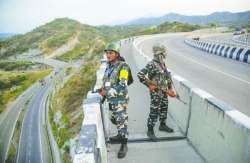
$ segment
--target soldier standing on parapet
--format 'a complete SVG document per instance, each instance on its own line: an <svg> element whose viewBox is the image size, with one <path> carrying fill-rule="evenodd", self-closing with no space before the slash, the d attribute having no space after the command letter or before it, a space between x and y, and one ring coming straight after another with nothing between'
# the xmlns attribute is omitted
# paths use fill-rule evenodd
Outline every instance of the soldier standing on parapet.
<svg viewBox="0 0 250 163"><path fill-rule="evenodd" d="M159 117L160 124L159 129L160 131L171 132L173 132L173 129L172 129L166 125L167 114L168 108L168 96L175 97L176 95L172 88L172 84L171 75L169 71L167 69L164 61L167 55L165 47L162 45L157 45L153 46L153 60L150 61L137 75L141 83L145 85L149 88L151 101L150 107L150 111L149 116L147 122L148 131L147 132L147 136L153 141L157 141L157 139L154 132L154 127L157 121L159 115Z"/></svg>
<svg viewBox="0 0 250 163"><path fill-rule="evenodd" d="M124 61L120 55L120 50L118 45L113 43L109 43L104 50L107 57L108 63L107 67L104 74L103 81L103 86L99 93L103 96L105 96L109 104L110 116L111 122L117 126L118 134L110 138L111 141L116 141L121 143L120 149L118 153L118 158L122 158L125 157L128 149L127 145L128 129L128 116L127 112L129 99L127 85L128 85L130 68Z"/></svg>

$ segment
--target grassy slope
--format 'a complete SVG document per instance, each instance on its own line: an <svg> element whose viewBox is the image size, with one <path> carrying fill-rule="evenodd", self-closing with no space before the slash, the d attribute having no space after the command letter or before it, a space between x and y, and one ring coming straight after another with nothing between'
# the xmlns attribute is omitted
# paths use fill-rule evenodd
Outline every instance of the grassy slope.
<svg viewBox="0 0 250 163"><path fill-rule="evenodd" d="M168 23L170 22L166 22L161 24L160 25L148 28L143 31L132 34L135 35L154 34L162 33L173 32L187 32L192 31L198 29L199 29L202 27L198 25L193 25L185 23L176 22Z"/></svg>
<svg viewBox="0 0 250 163"><path fill-rule="evenodd" d="M25 90L29 87L36 81L41 78L45 77L47 75L51 72L51 69L47 69L45 70L36 71L18 72L19 71L13 72L14 71L10 72L0 71L0 114L6 107L7 103L13 100L18 96Z"/></svg>
<svg viewBox="0 0 250 163"><path fill-rule="evenodd" d="M138 25L129 25L125 26L101 26L97 27L97 28L105 39L106 39L106 42L114 41L119 40L123 38L128 37L133 34L136 33L143 31L147 28L148 28L148 26Z"/></svg>
<svg viewBox="0 0 250 163"><path fill-rule="evenodd" d="M90 46L96 38L100 37L99 32L96 28L88 25L82 24L74 20L66 18L60 18L39 27L23 35L18 35L4 41L0 41L0 49L4 49L5 52L0 52L0 57L8 57L15 54L20 54L29 50L29 49L36 48L40 49L44 55L49 55L55 50L76 37L77 37L83 47L87 48L91 47Z"/></svg>
<svg viewBox="0 0 250 163"><path fill-rule="evenodd" d="M30 68L36 64L29 61L20 61L14 62L10 61L0 60L0 70L8 71L19 70L26 70Z"/></svg>
<svg viewBox="0 0 250 163"><path fill-rule="evenodd" d="M82 101L86 96L88 91L94 86L96 78L95 73L99 65L99 61L100 57L97 55L93 56L85 56L85 61L80 71L77 71L65 84L62 89L57 92L52 99L52 104L50 110L50 120L52 127L53 133L57 141L58 146L66 151L63 155L63 160L66 162L70 162L69 153L69 147L70 146L66 145L68 140L75 137L79 133L81 126L83 118L82 108L81 107ZM55 123L54 119L56 112L62 113L62 117L60 118L60 122ZM65 127L59 127L63 125Z"/></svg>

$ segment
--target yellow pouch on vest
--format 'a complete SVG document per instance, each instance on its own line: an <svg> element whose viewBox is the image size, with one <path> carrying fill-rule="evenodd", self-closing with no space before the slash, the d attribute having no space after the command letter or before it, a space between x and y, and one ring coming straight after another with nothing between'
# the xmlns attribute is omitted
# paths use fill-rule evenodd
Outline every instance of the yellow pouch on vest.
<svg viewBox="0 0 250 163"><path fill-rule="evenodd" d="M126 79L124 80L128 81L128 71L126 69L122 69L120 72L119 77L120 81L122 79Z"/></svg>

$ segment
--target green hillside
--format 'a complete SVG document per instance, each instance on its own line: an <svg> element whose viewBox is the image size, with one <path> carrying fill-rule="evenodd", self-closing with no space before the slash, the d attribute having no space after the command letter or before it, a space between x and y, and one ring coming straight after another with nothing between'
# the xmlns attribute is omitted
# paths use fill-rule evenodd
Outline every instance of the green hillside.
<svg viewBox="0 0 250 163"><path fill-rule="evenodd" d="M50 55L54 51L59 48L63 45L75 39L76 44L81 45L83 52L81 53L86 53L91 47L91 45L98 41L102 40L101 36L98 30L94 27L88 25L82 24L74 20L66 18L60 18L41 26L36 28L30 32L23 35L18 35L4 41L0 41L0 49L1 47L0 56L1 58L5 58L11 56L15 54L20 54L26 52L30 49L40 49L43 55ZM71 45L75 47L75 44Z"/></svg>
<svg viewBox="0 0 250 163"><path fill-rule="evenodd" d="M186 23L176 22L171 22L173 23L167 22L165 22L157 26L153 26L148 28L143 31L135 33L133 34L136 35L153 34L176 32L188 32L196 30L202 28L200 25L194 25Z"/></svg>
<svg viewBox="0 0 250 163"><path fill-rule="evenodd" d="M14 100L24 91L28 88L34 83L38 80L45 77L46 76L53 70L49 68L47 69L34 70L22 71L1 71L0 69L0 113L5 110L8 103L9 102Z"/></svg>
<svg viewBox="0 0 250 163"><path fill-rule="evenodd" d="M116 26L101 26L97 27L97 28L105 39L108 41L118 40L122 38L125 38L139 32L143 31L150 26L138 25L124 25L118 26L118 25Z"/></svg>
<svg viewBox="0 0 250 163"><path fill-rule="evenodd" d="M104 46L106 42L117 40L131 36L146 34L153 34L169 32L186 32L195 30L201 28L199 25L193 25L185 23L175 22L170 23L168 22L163 23L157 26L149 27L150 26L134 25L110 26L100 26L96 27L80 23L74 20L66 18L58 18L53 21L41 26L36 28L30 32L23 35L18 35L10 38L4 41L0 41L0 58L6 58L17 54L21 54L28 51L30 49L39 49L44 56L52 56L56 55L57 59L63 60L65 61L77 59L87 53L92 52L99 52ZM60 48L64 49L60 53Z"/></svg>

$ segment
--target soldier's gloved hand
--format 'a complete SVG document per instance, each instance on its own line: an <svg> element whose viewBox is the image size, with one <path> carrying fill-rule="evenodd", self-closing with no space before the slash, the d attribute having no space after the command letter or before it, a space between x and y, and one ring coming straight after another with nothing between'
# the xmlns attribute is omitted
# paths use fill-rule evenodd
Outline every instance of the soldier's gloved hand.
<svg viewBox="0 0 250 163"><path fill-rule="evenodd" d="M150 91L153 91L157 88L156 85L152 84L149 84L148 87Z"/></svg>
<svg viewBox="0 0 250 163"><path fill-rule="evenodd" d="M101 88L98 93L103 97L104 95L105 97L105 92L104 88Z"/></svg>
<svg viewBox="0 0 250 163"><path fill-rule="evenodd" d="M176 95L176 93L172 90L174 89L170 89L167 91L167 95L171 97L175 97Z"/></svg>

